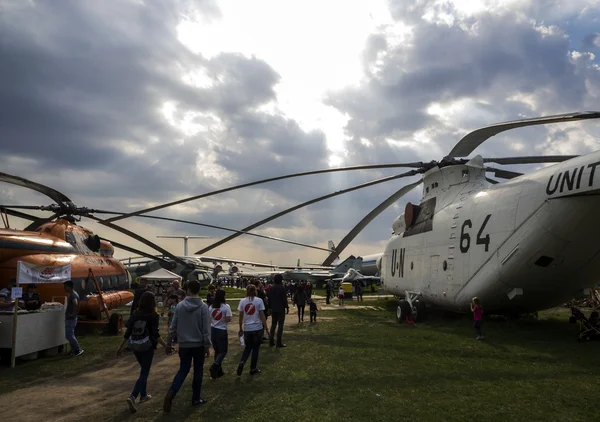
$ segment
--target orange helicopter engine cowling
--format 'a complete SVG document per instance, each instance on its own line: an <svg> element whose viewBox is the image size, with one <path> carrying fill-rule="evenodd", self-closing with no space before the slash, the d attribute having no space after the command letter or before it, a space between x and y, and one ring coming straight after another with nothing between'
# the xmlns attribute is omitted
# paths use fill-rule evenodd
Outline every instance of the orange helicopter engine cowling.
<svg viewBox="0 0 600 422"><path fill-rule="evenodd" d="M95 294L88 297L87 300L82 300L80 303L80 307L79 314L82 315L98 319L102 316L103 311L101 302L99 299L99 295ZM129 291L117 291L115 292L103 293L102 298L108 310L114 309L132 301L134 296L134 294Z"/></svg>

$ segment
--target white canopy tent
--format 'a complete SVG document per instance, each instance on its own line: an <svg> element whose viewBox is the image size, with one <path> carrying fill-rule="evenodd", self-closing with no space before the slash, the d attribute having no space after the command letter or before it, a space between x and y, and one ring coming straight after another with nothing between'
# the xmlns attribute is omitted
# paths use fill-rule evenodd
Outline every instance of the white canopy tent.
<svg viewBox="0 0 600 422"><path fill-rule="evenodd" d="M149 289L157 296L158 306L162 307L163 300L165 300L163 294L168 290L167 282L179 281L181 284L182 277L172 272L162 268L153 272L143 275L138 278L138 281L143 280L148 280ZM127 306L132 306L133 301L129 303L128 302Z"/></svg>
<svg viewBox="0 0 600 422"><path fill-rule="evenodd" d="M172 272L162 268L157 270L139 277L140 280L143 279L150 281L181 281L182 277Z"/></svg>

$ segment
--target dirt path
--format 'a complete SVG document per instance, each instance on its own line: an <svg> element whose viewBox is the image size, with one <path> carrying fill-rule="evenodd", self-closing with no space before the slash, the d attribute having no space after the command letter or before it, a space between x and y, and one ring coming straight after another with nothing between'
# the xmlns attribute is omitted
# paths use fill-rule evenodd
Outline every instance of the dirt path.
<svg viewBox="0 0 600 422"><path fill-rule="evenodd" d="M65 379L42 379L37 383L0 396L0 408L4 409L13 421L23 422L56 421L68 421L79 422L89 420L103 420L114 412L115 406L123 405L125 411L124 401L135 383L140 368L132 354L127 354L123 357L109 360L103 368L87 372ZM153 399L161 400L179 366L177 355L166 356L159 347L155 356L150 376L149 393L154 395ZM237 337L237 314L229 325L230 355L237 353L240 349ZM336 304L326 305L319 299L319 309L335 309L372 308L367 301L362 307L348 300L346 305L341 307ZM290 313L286 317L285 326L297 325L296 308L290 307ZM307 306L304 324L309 324L309 315ZM207 377L209 364L205 364L205 377Z"/></svg>

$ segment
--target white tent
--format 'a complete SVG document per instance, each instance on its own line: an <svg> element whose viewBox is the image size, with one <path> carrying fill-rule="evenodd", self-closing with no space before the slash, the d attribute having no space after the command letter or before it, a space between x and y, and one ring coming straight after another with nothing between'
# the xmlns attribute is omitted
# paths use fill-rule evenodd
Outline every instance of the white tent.
<svg viewBox="0 0 600 422"><path fill-rule="evenodd" d="M148 281L150 286L151 291L162 299L158 299L158 306L162 308L162 303L163 295L167 288L165 284L161 284L164 282L173 281L182 281L182 277L172 272L162 268L152 272L139 277L137 281L144 279ZM132 306L133 301L129 303L128 302L127 306Z"/></svg>
<svg viewBox="0 0 600 422"><path fill-rule="evenodd" d="M176 274L165 269L162 268L152 272L139 277L139 279L145 279L151 281L166 281L170 280L174 281L176 280L181 281L182 277Z"/></svg>

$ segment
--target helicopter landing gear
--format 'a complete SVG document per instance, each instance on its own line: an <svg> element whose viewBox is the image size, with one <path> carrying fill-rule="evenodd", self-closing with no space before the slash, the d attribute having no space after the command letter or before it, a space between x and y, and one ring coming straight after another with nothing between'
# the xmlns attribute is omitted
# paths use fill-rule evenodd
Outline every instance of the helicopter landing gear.
<svg viewBox="0 0 600 422"><path fill-rule="evenodd" d="M407 321L407 318L410 319L412 318L412 312L411 308L409 304L406 300L400 300L398 303L396 314L397 322L400 323Z"/></svg>
<svg viewBox="0 0 600 422"><path fill-rule="evenodd" d="M396 316L398 323L406 322L412 325L415 321L420 322L426 318L426 308L424 303L417 298L422 294L420 292L406 291L404 300L400 300L397 307Z"/></svg>

